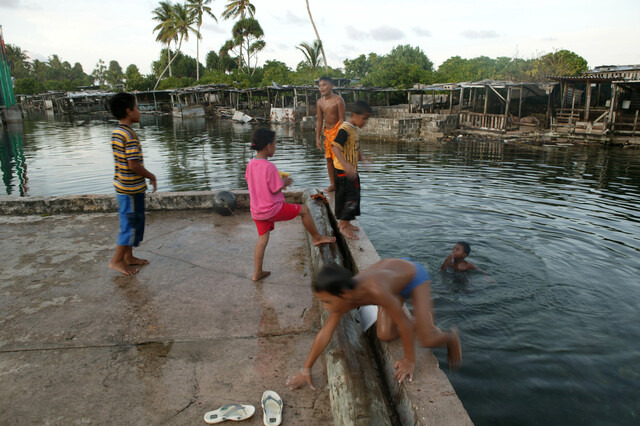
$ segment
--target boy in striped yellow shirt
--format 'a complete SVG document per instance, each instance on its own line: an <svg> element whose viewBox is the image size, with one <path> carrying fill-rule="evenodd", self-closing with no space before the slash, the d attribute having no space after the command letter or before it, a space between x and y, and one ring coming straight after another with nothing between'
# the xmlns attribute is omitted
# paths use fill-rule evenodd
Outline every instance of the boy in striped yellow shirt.
<svg viewBox="0 0 640 426"><path fill-rule="evenodd" d="M154 193L157 188L156 177L144 167L143 157L140 142L131 125L140 121L140 112L134 96L128 93L118 93L110 99L110 110L119 123L112 133L111 144L115 163L114 182L119 208L120 232L118 236L116 252L110 262L108 267L126 275L131 275L139 272L135 266L148 264L149 260L133 257L133 247L137 247L143 238L145 222L145 194L147 187L145 178L150 180Z"/></svg>

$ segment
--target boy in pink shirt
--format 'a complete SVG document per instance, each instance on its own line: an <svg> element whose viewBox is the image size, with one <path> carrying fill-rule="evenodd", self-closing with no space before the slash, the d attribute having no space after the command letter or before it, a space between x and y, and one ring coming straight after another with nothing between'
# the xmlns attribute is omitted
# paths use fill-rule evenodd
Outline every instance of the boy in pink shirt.
<svg viewBox="0 0 640 426"><path fill-rule="evenodd" d="M255 270L252 279L258 281L268 276L271 272L262 270L265 250L269 240L270 231L275 228L275 222L291 220L300 215L305 228L311 234L314 245L336 242L334 237L321 235L318 231L308 208L303 205L285 203L283 189L291 185L293 181L289 176L281 178L275 165L267 159L275 155L276 147L275 132L265 128L259 128L253 133L251 148L257 151L256 157L248 163L245 176L249 189L251 214L257 227L259 238L254 251L254 260Z"/></svg>

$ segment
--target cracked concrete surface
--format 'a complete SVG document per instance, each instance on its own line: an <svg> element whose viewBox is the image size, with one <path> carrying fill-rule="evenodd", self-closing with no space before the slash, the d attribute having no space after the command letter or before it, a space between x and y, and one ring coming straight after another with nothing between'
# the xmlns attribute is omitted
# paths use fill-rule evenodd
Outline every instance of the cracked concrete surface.
<svg viewBox="0 0 640 426"><path fill-rule="evenodd" d="M136 275L125 277L106 267L115 247L118 219L115 213L103 213L45 216L1 216L0 267L0 424L199 424L206 412L234 402L254 404L257 413L243 424L262 425L261 394L268 389L278 392L284 400L283 424L333 424L326 375L322 362L314 366L314 381L318 390L289 391L284 384L288 375L295 374L303 363L319 325L319 311L312 298L309 250L300 219L276 224L265 256L265 268L273 273L258 285L249 279L253 271L253 251L258 235L247 210L225 217L206 210L148 212L144 242L133 253L152 262Z"/></svg>

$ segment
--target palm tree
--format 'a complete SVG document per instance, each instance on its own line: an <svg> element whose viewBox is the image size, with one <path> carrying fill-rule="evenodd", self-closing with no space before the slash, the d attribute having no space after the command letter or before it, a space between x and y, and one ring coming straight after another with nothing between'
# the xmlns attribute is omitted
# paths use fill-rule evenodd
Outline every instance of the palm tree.
<svg viewBox="0 0 640 426"><path fill-rule="evenodd" d="M245 20L247 13L252 19L255 14L255 6L251 4L250 0L229 0L222 14L223 19L227 20L233 18L239 18L239 22ZM241 68L243 59L243 46L240 42L239 49L240 51L238 57L238 67Z"/></svg>
<svg viewBox="0 0 640 426"><path fill-rule="evenodd" d="M173 17L173 7L171 3L167 1L161 1L156 9L154 9L152 13L154 14L153 19L160 22L153 30L153 32L159 31L156 40L167 45L167 53L168 57L167 59L170 63L171 57L170 44L172 41L177 43L178 37L174 24ZM169 68L169 75L172 76L171 68Z"/></svg>
<svg viewBox="0 0 640 426"><path fill-rule="evenodd" d="M328 72L328 68L325 51L316 27L310 10L309 2L310 1L306 0L306 4L308 13L313 27L315 32L317 41L320 43L320 47L324 61L325 67L325 72Z"/></svg>
<svg viewBox="0 0 640 426"><path fill-rule="evenodd" d="M196 39L197 37L197 55L196 80L199 81L199 42L202 37L200 31L201 26L203 21L203 17L205 14L213 18L218 23L216 16L211 12L211 8L207 6L212 0L187 0L186 6L189 11L193 14L196 20L197 28Z"/></svg>
<svg viewBox="0 0 640 426"><path fill-rule="evenodd" d="M247 14L247 13L253 18L255 14L255 6L251 4L250 0L228 0L228 3L223 11L222 16L225 20L232 18L236 18L245 19Z"/></svg>
<svg viewBox="0 0 640 426"><path fill-rule="evenodd" d="M252 76L255 72L257 63L257 54L265 47L266 43L263 39L264 33L258 21L252 18L247 18L238 21L234 26L232 32L233 39L226 41L220 51L220 58L227 56L232 51L237 48L239 52L239 63L244 63L246 67L239 67L242 72ZM252 71L251 64L253 58L255 63ZM246 58L242 57L243 51Z"/></svg>
<svg viewBox="0 0 640 426"><path fill-rule="evenodd" d="M194 22L194 17L187 9L184 5L178 4L172 5L172 13L170 22L170 26L179 40L176 52L160 75L154 87L154 91L156 89L162 77L167 70L178 55L183 41L188 41L190 32L198 33L192 26Z"/></svg>
<svg viewBox="0 0 640 426"><path fill-rule="evenodd" d="M307 63L311 68L316 69L320 66L321 46L322 48L320 40L315 40L312 44L306 42L302 42L300 45L296 46L304 55Z"/></svg>

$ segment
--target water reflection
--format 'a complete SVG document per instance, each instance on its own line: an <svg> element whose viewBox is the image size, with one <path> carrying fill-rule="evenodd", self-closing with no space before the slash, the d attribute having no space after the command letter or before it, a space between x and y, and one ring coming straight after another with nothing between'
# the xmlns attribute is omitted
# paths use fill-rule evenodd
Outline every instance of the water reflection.
<svg viewBox="0 0 640 426"><path fill-rule="evenodd" d="M0 154L0 166L2 171L4 183L7 195L12 195L15 189L14 176L14 172L17 177L17 187L20 196L27 195L28 189L27 164L25 160L23 145L23 129L22 124L11 124L2 128L2 151Z"/></svg>

